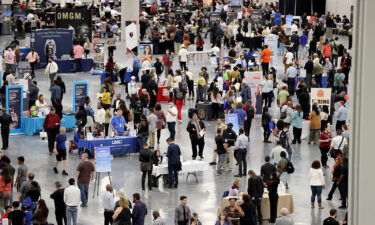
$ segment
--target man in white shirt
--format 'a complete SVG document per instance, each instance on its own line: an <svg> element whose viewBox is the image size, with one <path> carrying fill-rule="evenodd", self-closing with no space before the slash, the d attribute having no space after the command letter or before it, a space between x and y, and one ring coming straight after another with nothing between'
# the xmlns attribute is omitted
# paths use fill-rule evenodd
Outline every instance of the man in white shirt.
<svg viewBox="0 0 375 225"><path fill-rule="evenodd" d="M280 141L278 141L276 142L277 146L271 150L270 156L274 165L277 165L278 163L281 159L280 153L283 152L285 152L288 159L288 153L282 146L282 142Z"/></svg>
<svg viewBox="0 0 375 225"><path fill-rule="evenodd" d="M101 128L102 131L104 129L105 117L106 112L104 108L103 108L101 103L98 103L97 110L98 111L94 114L95 116L95 122L99 124Z"/></svg>
<svg viewBox="0 0 375 225"><path fill-rule="evenodd" d="M287 79L288 89L288 93L291 95L289 96L294 96L295 88L295 84L297 76L297 70L292 63L286 71Z"/></svg>
<svg viewBox="0 0 375 225"><path fill-rule="evenodd" d="M108 184L107 186L106 184L106 192L103 193L102 198L102 204L104 211L104 224L107 225L112 224L113 220L112 217L114 213L115 204L114 197L113 189L112 185Z"/></svg>
<svg viewBox="0 0 375 225"><path fill-rule="evenodd" d="M81 194L79 189L75 184L75 179L70 177L69 182L69 187L65 189L64 194L64 202L66 205L66 209L67 225L77 225L77 218L78 208L77 208L80 202L80 196Z"/></svg>
<svg viewBox="0 0 375 225"><path fill-rule="evenodd" d="M183 70L183 71L187 69L187 63L189 59L188 50L187 52L186 46L182 44L178 54L179 58L180 66L181 70Z"/></svg>
<svg viewBox="0 0 375 225"><path fill-rule="evenodd" d="M173 140L175 139L175 129L177 118L177 116L178 112L176 107L173 102L169 102L169 106L166 117L166 121L168 126L168 129L170 133L170 137L169 138Z"/></svg>
<svg viewBox="0 0 375 225"><path fill-rule="evenodd" d="M46 67L45 71L45 75L48 75L50 79L50 89L52 88L55 78L56 75L58 71L58 67L57 63L53 61L53 58L49 58L49 61Z"/></svg>
<svg viewBox="0 0 375 225"><path fill-rule="evenodd" d="M337 136L334 137L331 142L330 151L330 153L332 149L337 149L341 150L341 153L343 150L345 145L349 144L348 143L345 137L342 136L342 132L340 129L336 131Z"/></svg>
<svg viewBox="0 0 375 225"><path fill-rule="evenodd" d="M135 76L131 76L131 82L128 83L128 96L130 96L130 108L134 108L135 104L135 100L136 96L138 93L138 86L136 81L136 77Z"/></svg>
<svg viewBox="0 0 375 225"><path fill-rule="evenodd" d="M291 28L291 32L293 35L294 32L298 32L298 27L296 23L296 22L292 24Z"/></svg>

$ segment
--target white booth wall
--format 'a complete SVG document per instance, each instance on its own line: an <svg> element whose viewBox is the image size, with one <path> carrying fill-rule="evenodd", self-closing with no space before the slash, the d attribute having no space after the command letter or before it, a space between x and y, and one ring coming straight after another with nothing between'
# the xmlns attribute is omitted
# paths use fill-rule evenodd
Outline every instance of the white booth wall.
<svg viewBox="0 0 375 225"><path fill-rule="evenodd" d="M355 4L353 4L354 0L326 0L326 12L328 12L328 11L336 15L337 14L341 15L339 16L345 15L349 18L350 18L351 10L351 6Z"/></svg>

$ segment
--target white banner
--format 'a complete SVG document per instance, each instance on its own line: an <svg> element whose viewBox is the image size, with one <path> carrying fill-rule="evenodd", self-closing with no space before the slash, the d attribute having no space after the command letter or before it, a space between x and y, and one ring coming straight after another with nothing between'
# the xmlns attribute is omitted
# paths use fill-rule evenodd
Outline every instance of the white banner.
<svg viewBox="0 0 375 225"><path fill-rule="evenodd" d="M314 103L316 102L321 109L322 109L324 105L327 105L330 113L331 97L331 88L311 88L310 99L310 104L312 109L313 102Z"/></svg>
<svg viewBox="0 0 375 225"><path fill-rule="evenodd" d="M135 21L126 21L125 36L125 40L127 51L127 52L131 52L133 49L137 47L138 43L137 25Z"/></svg>

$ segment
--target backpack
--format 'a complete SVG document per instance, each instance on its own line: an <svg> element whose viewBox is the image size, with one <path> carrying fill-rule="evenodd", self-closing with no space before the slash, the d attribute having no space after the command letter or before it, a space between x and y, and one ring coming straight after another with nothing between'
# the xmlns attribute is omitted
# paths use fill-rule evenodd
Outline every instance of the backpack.
<svg viewBox="0 0 375 225"><path fill-rule="evenodd" d="M291 161L288 160L287 163L285 171L289 174L293 174L295 170L294 166Z"/></svg>
<svg viewBox="0 0 375 225"><path fill-rule="evenodd" d="M254 106L253 108L252 106L248 108L247 113L247 118L249 119L253 119L255 114L254 110Z"/></svg>
<svg viewBox="0 0 375 225"><path fill-rule="evenodd" d="M289 132L287 131L283 131L285 130L281 131L280 135L279 140L281 143L283 148L288 149L286 148L290 148L287 134Z"/></svg>
<svg viewBox="0 0 375 225"><path fill-rule="evenodd" d="M282 110L282 106L280 109L280 118L281 120L286 118L287 116L287 110L283 111Z"/></svg>
<svg viewBox="0 0 375 225"><path fill-rule="evenodd" d="M182 82L181 80L183 90L186 91L188 87L187 81L186 76L187 78L186 74L182 74Z"/></svg>

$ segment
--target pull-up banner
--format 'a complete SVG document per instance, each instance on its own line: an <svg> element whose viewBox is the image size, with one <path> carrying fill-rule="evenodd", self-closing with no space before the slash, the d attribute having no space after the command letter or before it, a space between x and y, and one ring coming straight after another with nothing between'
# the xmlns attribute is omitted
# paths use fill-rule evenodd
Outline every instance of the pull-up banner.
<svg viewBox="0 0 375 225"><path fill-rule="evenodd" d="M7 86L6 89L6 108L7 114L8 114L12 117L12 122L10 126L10 133L13 134L22 133L21 123L23 108L23 96L22 98L23 87L21 86Z"/></svg>
<svg viewBox="0 0 375 225"><path fill-rule="evenodd" d="M85 103L85 99L87 95L88 97L88 82L74 82L73 91L73 112L75 113L79 112L78 111L79 106Z"/></svg>
<svg viewBox="0 0 375 225"><path fill-rule="evenodd" d="M88 37L91 41L92 27L92 15L90 10L84 9L72 9L66 8L68 9L56 9L56 28L69 28L69 26L74 27L75 31L75 34L79 34L84 37Z"/></svg>

